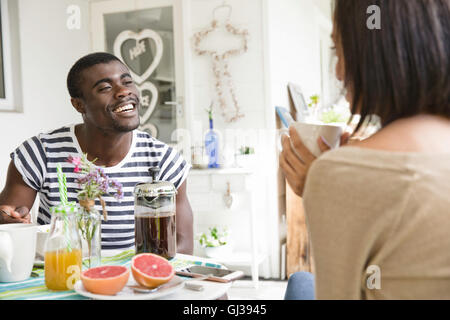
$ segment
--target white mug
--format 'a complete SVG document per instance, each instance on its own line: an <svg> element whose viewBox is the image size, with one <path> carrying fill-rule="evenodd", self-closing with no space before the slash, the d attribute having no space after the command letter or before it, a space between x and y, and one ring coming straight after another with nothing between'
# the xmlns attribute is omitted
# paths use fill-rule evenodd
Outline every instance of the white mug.
<svg viewBox="0 0 450 320"><path fill-rule="evenodd" d="M29 224L15 223L13 224L4 224L0 225L0 282L10 282L23 281L30 277L35 259L36 239L37 226Z"/></svg>
<svg viewBox="0 0 450 320"><path fill-rule="evenodd" d="M49 236L50 226L48 223L47 225L43 225L37 226L38 230L37 230L36 251L36 257L40 259L42 261L45 255L45 244L48 237Z"/></svg>
<svg viewBox="0 0 450 320"><path fill-rule="evenodd" d="M344 131L345 124L341 125L321 124L315 124L298 122L294 122L292 125L296 130L301 138L303 143L309 150L313 154L317 157L321 156L321 151L318 144L318 138L322 137L325 143L332 149L336 148L340 146L340 138Z"/></svg>

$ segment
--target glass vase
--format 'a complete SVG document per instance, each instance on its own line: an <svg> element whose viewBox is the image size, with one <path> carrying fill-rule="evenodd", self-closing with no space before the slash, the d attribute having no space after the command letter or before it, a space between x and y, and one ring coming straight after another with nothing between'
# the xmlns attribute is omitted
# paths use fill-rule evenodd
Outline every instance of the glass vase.
<svg viewBox="0 0 450 320"><path fill-rule="evenodd" d="M80 207L78 215L78 226L82 240L83 254L83 266L87 268L92 268L101 265L101 215L98 210L94 206L94 200L88 200L90 205L82 205L83 201L80 201Z"/></svg>
<svg viewBox="0 0 450 320"><path fill-rule="evenodd" d="M208 168L218 168L220 167L219 162L219 136L217 132L213 129L213 120L211 119L209 120L210 124L210 130L206 133L205 140L205 146L206 152L209 158Z"/></svg>

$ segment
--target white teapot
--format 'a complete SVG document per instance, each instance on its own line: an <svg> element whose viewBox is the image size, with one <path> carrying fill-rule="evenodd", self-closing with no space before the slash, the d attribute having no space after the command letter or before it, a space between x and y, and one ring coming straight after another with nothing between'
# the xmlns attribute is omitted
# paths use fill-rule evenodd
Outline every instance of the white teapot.
<svg viewBox="0 0 450 320"><path fill-rule="evenodd" d="M31 274L34 262L36 245L36 238L37 226L29 224L15 223L13 224L6 224L0 225L0 282L12 282L21 281L27 279Z"/></svg>
<svg viewBox="0 0 450 320"><path fill-rule="evenodd" d="M6 232L0 232L0 260L3 260L4 264L5 264L8 271L9 272L11 272L11 267L13 255L13 243L10 235Z"/></svg>

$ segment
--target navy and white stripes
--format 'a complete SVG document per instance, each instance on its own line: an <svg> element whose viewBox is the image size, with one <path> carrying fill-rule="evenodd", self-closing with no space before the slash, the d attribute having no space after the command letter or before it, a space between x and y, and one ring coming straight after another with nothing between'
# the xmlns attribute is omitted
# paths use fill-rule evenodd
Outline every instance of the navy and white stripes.
<svg viewBox="0 0 450 320"><path fill-rule="evenodd" d="M134 202L133 191L136 184L142 182L148 182L150 178L149 167L160 166L159 180L172 182L177 189L187 177L190 166L175 150L164 143L152 138L149 134L135 129L133 133L133 141L129 153L117 166L104 168L105 173L111 178L115 179L123 185L124 198L119 202L113 196L105 195L106 208L108 213L108 221L102 221L102 249L126 249L134 246ZM40 201L39 212L37 220L39 224L50 224L50 207L55 206L60 203L56 167L59 162L67 178L68 196L68 201L75 201L79 187L75 180L80 175L73 172L73 165L65 161L69 156L80 157L82 152L74 133L74 124L48 133L40 134L27 140L11 154L11 158L26 184L39 193ZM101 212L101 204L97 199L94 206Z"/></svg>

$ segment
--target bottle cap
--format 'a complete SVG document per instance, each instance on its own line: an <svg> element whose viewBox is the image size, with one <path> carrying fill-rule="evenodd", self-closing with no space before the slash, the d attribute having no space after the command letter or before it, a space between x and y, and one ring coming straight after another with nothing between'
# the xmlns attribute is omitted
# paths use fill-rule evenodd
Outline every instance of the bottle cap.
<svg viewBox="0 0 450 320"><path fill-rule="evenodd" d="M57 213L74 213L78 211L77 208L77 207L75 202L70 202L65 205L64 204L60 204L56 206L50 208L50 211L52 214Z"/></svg>

